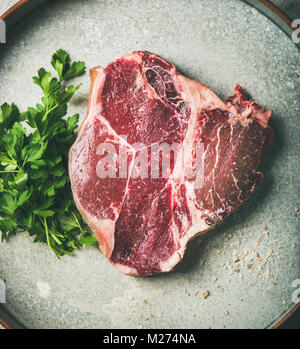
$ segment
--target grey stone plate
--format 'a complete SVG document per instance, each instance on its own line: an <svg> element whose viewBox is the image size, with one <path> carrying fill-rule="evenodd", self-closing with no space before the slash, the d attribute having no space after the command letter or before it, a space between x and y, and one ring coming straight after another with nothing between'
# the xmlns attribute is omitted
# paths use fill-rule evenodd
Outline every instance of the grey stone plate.
<svg viewBox="0 0 300 349"><path fill-rule="evenodd" d="M146 278L135 278L122 275L110 265L95 247L83 249L70 257L66 256L58 260L44 245L34 244L28 234L22 233L5 243L0 243L0 277L7 281L7 302L3 307L24 326L34 328L211 328L262 328L267 326L292 304L292 281L300 278L300 241L297 208L299 204L299 170L300 54L290 38L263 15L239 0L192 1L150 0L110 1L106 0L72 1L64 0L46 5L21 23L0 54L0 103L14 101L21 109L37 102L40 97L39 89L30 82L38 67L44 66L50 69L49 58L56 49L63 48L70 52L73 58L85 60L87 66L105 65L110 61L135 50L146 50L159 54L176 65L182 73L207 85L223 98L231 94L236 83L241 84L260 105L275 110L271 123L276 135L271 149L265 154L261 168L266 176L251 198L219 227L205 236L191 241L184 259L172 273ZM87 74L77 80L83 82L83 86L72 102L70 113L75 112L85 115L89 89L89 78ZM206 290L210 294L205 298L201 297Z"/></svg>

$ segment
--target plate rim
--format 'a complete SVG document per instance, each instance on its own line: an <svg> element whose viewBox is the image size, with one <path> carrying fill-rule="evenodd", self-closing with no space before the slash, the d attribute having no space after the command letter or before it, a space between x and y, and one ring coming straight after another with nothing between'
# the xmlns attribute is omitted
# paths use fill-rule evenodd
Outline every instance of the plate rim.
<svg viewBox="0 0 300 349"><path fill-rule="evenodd" d="M273 21L280 29L284 31L288 34L287 30L280 25L280 21L287 25L290 30L293 31L292 23L292 19L288 16L278 7L269 0L258 0L260 5L258 9L262 11L264 15L268 17L263 11L264 7L270 11L274 15L277 20ZM285 311L281 314L272 322L265 329L278 329L282 327L288 320L300 310L300 301L299 303L292 305ZM31 0L20 0L12 6L5 12L0 16L0 20L4 20L5 21L11 18L15 15L21 10L31 3L35 3ZM0 325L6 329L17 329L11 325L6 318L0 316ZM33 9L36 9L45 3L50 0L44 0L42 1L38 1L33 5ZM241 0L249 5L257 7L251 0Z"/></svg>
<svg viewBox="0 0 300 349"><path fill-rule="evenodd" d="M4 12L0 17L0 19L4 20L5 21L6 19L20 8L24 6L24 5L30 1L31 0L19 0L19 1Z"/></svg>

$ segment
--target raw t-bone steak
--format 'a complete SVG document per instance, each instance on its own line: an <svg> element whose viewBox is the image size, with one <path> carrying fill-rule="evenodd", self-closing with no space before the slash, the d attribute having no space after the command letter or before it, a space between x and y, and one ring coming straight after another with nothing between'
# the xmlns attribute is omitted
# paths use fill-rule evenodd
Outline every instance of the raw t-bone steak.
<svg viewBox="0 0 300 349"><path fill-rule="evenodd" d="M77 139L70 152L69 167L73 193L77 207L97 237L100 249L113 265L127 275L149 275L154 273L170 271L182 258L188 241L212 228L239 207L250 195L263 175L257 170L262 154L272 142L273 131L267 124L272 112L266 111L247 98L240 85L235 88L234 95L223 102L206 86L182 76L173 65L156 55L141 51L125 56L109 64L106 68L98 67L91 70L91 89L87 115L82 125Z"/></svg>

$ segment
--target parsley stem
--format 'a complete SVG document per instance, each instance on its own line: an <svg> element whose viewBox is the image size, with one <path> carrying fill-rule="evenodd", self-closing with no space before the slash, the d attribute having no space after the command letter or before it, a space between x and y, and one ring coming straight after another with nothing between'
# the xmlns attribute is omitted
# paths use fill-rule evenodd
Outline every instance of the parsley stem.
<svg viewBox="0 0 300 349"><path fill-rule="evenodd" d="M0 173L17 173L20 171L0 171Z"/></svg>
<svg viewBox="0 0 300 349"><path fill-rule="evenodd" d="M82 230L82 228L78 220L76 215L75 215L73 211L71 211L71 212L74 217L76 222L79 229Z"/></svg>
<svg viewBox="0 0 300 349"><path fill-rule="evenodd" d="M49 249L53 251L54 252L55 252L52 247L50 242L49 235L48 227L46 218L44 218L44 222L45 230L46 233L47 243L49 247Z"/></svg>
<svg viewBox="0 0 300 349"><path fill-rule="evenodd" d="M48 106L47 104L46 111L46 112L43 117L44 120L47 119L48 115L54 110L58 107L58 104L54 104L56 105L48 110Z"/></svg>

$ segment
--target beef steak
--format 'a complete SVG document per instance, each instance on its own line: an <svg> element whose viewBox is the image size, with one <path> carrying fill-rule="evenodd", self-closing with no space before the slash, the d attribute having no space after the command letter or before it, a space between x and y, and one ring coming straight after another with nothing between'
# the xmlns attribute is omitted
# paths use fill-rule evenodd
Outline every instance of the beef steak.
<svg viewBox="0 0 300 349"><path fill-rule="evenodd" d="M123 57L103 68L99 66L91 70L91 89L87 115L79 131L78 138L70 150L69 169L74 199L80 212L98 239L100 249L113 265L127 275L149 275L154 273L170 271L182 258L188 241L212 228L240 206L250 195L263 175L257 170L262 154L272 142L273 132L267 124L273 111L265 111L247 97L240 86L235 87L234 94L224 102L205 86L181 75L172 64L149 52L140 51Z"/></svg>

